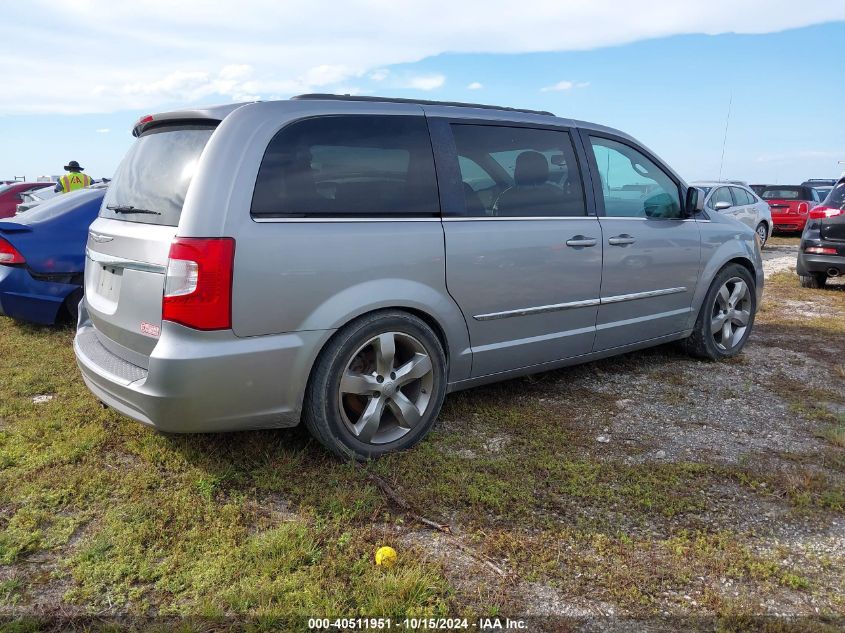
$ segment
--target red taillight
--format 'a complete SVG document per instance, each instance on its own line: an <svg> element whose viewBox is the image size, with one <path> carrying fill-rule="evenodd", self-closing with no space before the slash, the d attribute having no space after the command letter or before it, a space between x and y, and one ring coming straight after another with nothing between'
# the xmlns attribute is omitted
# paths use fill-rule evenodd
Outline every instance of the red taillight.
<svg viewBox="0 0 845 633"><path fill-rule="evenodd" d="M810 219L822 219L839 215L843 213L842 209L827 207L820 205L810 210Z"/></svg>
<svg viewBox="0 0 845 633"><path fill-rule="evenodd" d="M14 246L4 239L0 237L0 265L19 264L24 264L26 260Z"/></svg>
<svg viewBox="0 0 845 633"><path fill-rule="evenodd" d="M809 206L807 202L800 202L797 208L797 212L800 214L806 214L809 210Z"/></svg>
<svg viewBox="0 0 845 633"><path fill-rule="evenodd" d="M817 247L811 246L805 248L805 253L815 254L830 255L836 255L838 250L834 248L822 247Z"/></svg>
<svg viewBox="0 0 845 633"><path fill-rule="evenodd" d="M180 238L176 237L171 245L165 283L162 314L162 319L174 322L199 330L218 330L231 328L231 301L235 240L231 238Z"/></svg>
<svg viewBox="0 0 845 633"><path fill-rule="evenodd" d="M140 118L136 124L136 126L142 125L149 122L153 121L153 116L151 115L145 115Z"/></svg>

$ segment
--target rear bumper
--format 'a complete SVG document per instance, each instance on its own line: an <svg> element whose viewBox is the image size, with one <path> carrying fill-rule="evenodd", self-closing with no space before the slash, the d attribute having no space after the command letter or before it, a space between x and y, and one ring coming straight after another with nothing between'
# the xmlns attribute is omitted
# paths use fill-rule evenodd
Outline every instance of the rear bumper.
<svg viewBox="0 0 845 633"><path fill-rule="evenodd" d="M68 295L80 287L78 285L54 282L40 281L33 278L27 269L21 266L8 266L0 265L0 314L16 319L46 325L54 324L59 314L59 311Z"/></svg>
<svg viewBox="0 0 845 633"><path fill-rule="evenodd" d="M145 369L128 363L105 348L87 317L83 304L80 313L80 323L74 343L77 361L86 385L105 404L138 421L167 433L200 433L290 427L299 423L303 397L311 365L323 342L331 332L320 331L247 338L238 338L231 332L197 332L172 323L164 323L161 338L149 360L149 367Z"/></svg>
<svg viewBox="0 0 845 633"><path fill-rule="evenodd" d="M845 256L835 255L823 255L807 254L801 251L798 256L796 270L799 275L803 275L811 273L826 273L832 268L838 271L838 275L845 275Z"/></svg>
<svg viewBox="0 0 845 633"><path fill-rule="evenodd" d="M779 231L803 231L808 219L808 216L785 215L786 216L776 215L772 214L773 229Z"/></svg>

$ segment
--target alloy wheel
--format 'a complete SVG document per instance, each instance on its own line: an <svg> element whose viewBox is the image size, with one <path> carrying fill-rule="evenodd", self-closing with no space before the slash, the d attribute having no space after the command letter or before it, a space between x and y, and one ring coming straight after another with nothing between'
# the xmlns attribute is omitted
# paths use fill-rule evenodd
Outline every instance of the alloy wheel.
<svg viewBox="0 0 845 633"><path fill-rule="evenodd" d="M382 444L395 441L411 431L425 416L431 399L434 377L431 358L422 343L411 335L401 332L384 332L370 339L353 354L341 376L338 392L341 417L348 428L359 441L371 444Z"/></svg>
<svg viewBox="0 0 845 633"><path fill-rule="evenodd" d="M717 347L724 351L728 351L735 347L742 341L750 320L752 303L751 291L747 283L739 277L732 277L724 283L717 293L711 316L711 332Z"/></svg>
<svg viewBox="0 0 845 633"><path fill-rule="evenodd" d="M767 227L762 223L757 226L756 231L760 241L760 247L762 248L765 244L767 240L768 234Z"/></svg>

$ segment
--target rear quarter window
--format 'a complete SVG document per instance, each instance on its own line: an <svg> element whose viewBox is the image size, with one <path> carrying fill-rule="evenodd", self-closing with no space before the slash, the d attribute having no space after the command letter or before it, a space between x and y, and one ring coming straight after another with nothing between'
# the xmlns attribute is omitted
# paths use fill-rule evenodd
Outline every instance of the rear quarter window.
<svg viewBox="0 0 845 633"><path fill-rule="evenodd" d="M165 126L147 131L138 139L121 163L110 184L99 217L150 224L178 226L186 194L200 157L214 130L215 124L207 125Z"/></svg>
<svg viewBox="0 0 845 633"><path fill-rule="evenodd" d="M439 216L439 202L431 144L424 117L406 116L359 116L327 116L297 121L283 128L268 145L259 170L250 213L256 218L403 216Z"/></svg>

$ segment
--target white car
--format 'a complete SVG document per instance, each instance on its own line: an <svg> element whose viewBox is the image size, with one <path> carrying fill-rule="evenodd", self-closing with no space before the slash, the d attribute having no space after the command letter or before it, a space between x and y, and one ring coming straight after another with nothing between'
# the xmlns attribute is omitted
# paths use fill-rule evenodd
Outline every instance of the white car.
<svg viewBox="0 0 845 633"><path fill-rule="evenodd" d="M30 191L22 195L23 202L17 205L16 210L16 215L23 213L49 199L60 194L52 187L43 187L38 189Z"/></svg>
<svg viewBox="0 0 845 633"><path fill-rule="evenodd" d="M701 181L690 183L705 192L705 208L732 217L754 229L759 238L761 249L765 244L774 230L770 206L764 201L749 187L735 182Z"/></svg>

